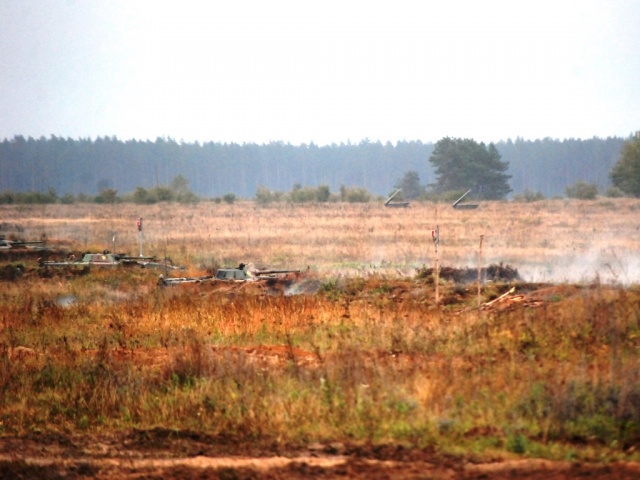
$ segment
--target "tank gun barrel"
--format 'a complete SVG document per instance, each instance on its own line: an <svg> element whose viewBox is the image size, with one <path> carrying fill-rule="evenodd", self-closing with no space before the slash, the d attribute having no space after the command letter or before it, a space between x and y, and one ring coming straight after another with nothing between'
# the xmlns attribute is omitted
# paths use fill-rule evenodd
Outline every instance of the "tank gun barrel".
<svg viewBox="0 0 640 480"><path fill-rule="evenodd" d="M39 246L44 244L44 242L40 241L17 241L3 240L3 242L13 248L14 247L24 247L35 246Z"/></svg>
<svg viewBox="0 0 640 480"><path fill-rule="evenodd" d="M251 273L258 275L283 274L288 273L299 273L302 271L298 270L258 270Z"/></svg>
<svg viewBox="0 0 640 480"><path fill-rule="evenodd" d="M383 205L388 206L396 195L401 192L401 189L397 189L392 195L388 197L388 198Z"/></svg>

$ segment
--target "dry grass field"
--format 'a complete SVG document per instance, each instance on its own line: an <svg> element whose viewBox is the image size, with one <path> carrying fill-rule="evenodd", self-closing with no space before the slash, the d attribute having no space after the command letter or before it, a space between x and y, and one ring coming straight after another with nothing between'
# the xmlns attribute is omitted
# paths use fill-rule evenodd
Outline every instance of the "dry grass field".
<svg viewBox="0 0 640 480"><path fill-rule="evenodd" d="M18 234L28 239L39 239L42 235L82 250L100 251L106 248L113 251L112 238L116 231L117 250L136 255L139 249L135 223L140 216L144 219L144 253L163 257L165 253L177 262L197 268L248 262L276 267L311 268L321 272L354 274L381 270L412 275L417 267L433 264L435 257L430 231L439 224L441 236L440 253L441 265L476 267L480 236L484 236L483 263L502 263L515 265L527 281L568 282L601 280L628 284L640 281L640 201L631 199L600 199L595 201L551 200L527 203L485 202L475 211L454 210L447 204L415 203L408 209L389 209L377 204L276 205L263 208L250 202L231 205L206 203L191 206L169 205L109 205L1 206L1 222L23 228Z"/></svg>
<svg viewBox="0 0 640 480"><path fill-rule="evenodd" d="M44 270L32 259L3 261L1 267L21 274L0 280L0 477L95 478L301 478L315 477L376 478L633 478L640 475L637 450L640 441L640 200L603 198L595 201L549 200L526 204L504 202L482 203L476 211L458 211L445 204L413 204L409 209L389 209L373 204L272 205L238 204L0 206L0 235L27 240L46 238L48 245L74 252L112 250L115 231L115 251L138 255L137 218L144 217L144 255L167 256L187 270L167 272L174 276L200 276L242 262L264 267L302 270L281 280L251 283L201 282L162 288L156 285L159 270L130 267ZM478 307L477 286L439 279L440 305L435 305L435 279L422 271L436 262L431 230L440 227L439 265L476 268L482 235L482 265L507 263L520 271L520 280L485 282Z"/></svg>

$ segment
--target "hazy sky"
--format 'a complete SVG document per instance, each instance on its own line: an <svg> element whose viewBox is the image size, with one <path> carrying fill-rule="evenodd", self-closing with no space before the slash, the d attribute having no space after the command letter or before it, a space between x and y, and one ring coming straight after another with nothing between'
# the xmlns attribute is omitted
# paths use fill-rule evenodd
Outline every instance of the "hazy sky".
<svg viewBox="0 0 640 480"><path fill-rule="evenodd" d="M0 0L0 139L21 135L37 137L54 135L74 138L116 135L121 140L166 137L186 141L315 143L321 145L341 142L419 140L430 142L447 136L472 138L488 142L511 138L579 138L625 136L640 129L640 0L491 0L447 1L260 0L254 1Z"/></svg>

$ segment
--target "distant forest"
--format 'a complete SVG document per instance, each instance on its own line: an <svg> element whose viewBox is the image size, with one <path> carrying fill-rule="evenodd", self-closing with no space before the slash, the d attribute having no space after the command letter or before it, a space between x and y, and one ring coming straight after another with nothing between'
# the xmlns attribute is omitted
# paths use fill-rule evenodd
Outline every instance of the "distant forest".
<svg viewBox="0 0 640 480"><path fill-rule="evenodd" d="M289 191L297 184L308 188L327 184L333 193L343 186L363 188L376 195L388 195L407 171L418 172L421 184L428 185L436 181L429 159L435 145L418 141L400 141L395 144L367 141L319 146L312 143L297 146L280 142L266 144L186 143L160 137L154 141L120 140L115 137L76 140L54 136L36 139L18 136L0 142L0 192L54 191L59 195L95 194L105 189L114 189L120 194L132 192L138 187L149 188L168 184L179 174L188 180L191 191L201 198L215 198L232 193L241 198L254 198L257 190L262 187L275 191ZM509 163L510 185L513 195L528 191L539 192L546 197L565 195L565 188L579 181L595 184L602 193L610 186L609 172L620 156L624 138L612 137L603 139L595 138L585 140L577 139L507 140L495 144L503 160Z"/></svg>

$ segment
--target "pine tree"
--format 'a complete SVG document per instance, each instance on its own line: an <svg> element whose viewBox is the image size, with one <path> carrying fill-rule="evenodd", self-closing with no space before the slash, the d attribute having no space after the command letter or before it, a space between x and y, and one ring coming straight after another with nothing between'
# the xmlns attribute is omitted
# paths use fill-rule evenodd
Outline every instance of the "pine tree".
<svg viewBox="0 0 640 480"><path fill-rule="evenodd" d="M469 189L473 189L475 196L484 199L503 199L511 190L507 180L512 177L506 174L508 167L508 162L503 162L499 153L493 143L486 146L471 139L459 139L446 137L437 142L434 150L429 160L434 167L436 175L436 191L440 193L452 191L465 191Z"/></svg>

